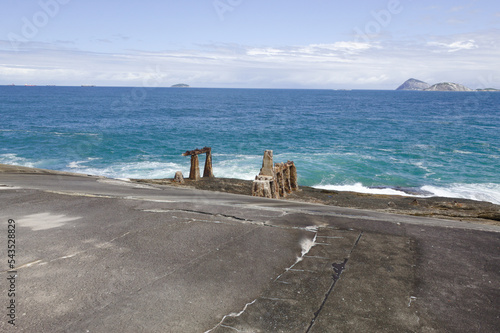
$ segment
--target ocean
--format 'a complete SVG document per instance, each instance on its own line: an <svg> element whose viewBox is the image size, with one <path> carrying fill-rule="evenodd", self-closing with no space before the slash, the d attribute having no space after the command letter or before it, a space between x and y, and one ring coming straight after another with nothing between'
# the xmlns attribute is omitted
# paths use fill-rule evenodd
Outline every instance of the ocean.
<svg viewBox="0 0 500 333"><path fill-rule="evenodd" d="M443 196L487 201L500 204L500 92L486 92L362 91L265 89L157 88L98 87L0 86L0 163L83 173L118 178L172 178L177 170L188 176L190 159L181 155L185 151L206 146L212 147L214 173L216 177L254 179L260 170L264 150L274 150L274 162L295 161L300 185L336 190L421 196ZM199 161L202 169L204 158L202 154Z"/></svg>

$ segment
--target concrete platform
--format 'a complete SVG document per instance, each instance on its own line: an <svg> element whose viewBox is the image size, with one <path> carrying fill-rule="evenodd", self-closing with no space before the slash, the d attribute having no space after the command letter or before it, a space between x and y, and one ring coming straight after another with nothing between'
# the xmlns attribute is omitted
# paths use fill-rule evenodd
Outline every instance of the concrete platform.
<svg viewBox="0 0 500 333"><path fill-rule="evenodd" d="M393 332L497 332L500 325L500 227L462 222L412 217L334 207L177 188L134 184L101 178L70 175L1 173L0 178L0 243L4 249L1 259L0 305L4 310L0 318L0 331L47 332ZM9 289L7 257L8 219L15 219L16 329L8 322Z"/></svg>

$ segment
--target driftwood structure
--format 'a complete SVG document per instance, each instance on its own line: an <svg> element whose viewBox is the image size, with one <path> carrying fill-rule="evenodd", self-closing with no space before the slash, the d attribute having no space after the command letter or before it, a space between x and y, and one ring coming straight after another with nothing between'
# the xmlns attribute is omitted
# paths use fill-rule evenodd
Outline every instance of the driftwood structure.
<svg viewBox="0 0 500 333"><path fill-rule="evenodd" d="M214 177L212 166L211 147L203 147L205 148L187 151L181 155L186 156L191 156L191 165L190 170L189 179L194 180L199 180L200 178L199 162L198 155L201 154L206 153L206 157L204 170L203 177Z"/></svg>
<svg viewBox="0 0 500 333"><path fill-rule="evenodd" d="M257 175L253 183L252 190L252 195L261 197L274 198L286 197L288 193L298 190L298 181L296 168L293 161L288 161L285 163L275 163L273 167L273 150L267 150L264 152L263 163L259 175Z"/></svg>

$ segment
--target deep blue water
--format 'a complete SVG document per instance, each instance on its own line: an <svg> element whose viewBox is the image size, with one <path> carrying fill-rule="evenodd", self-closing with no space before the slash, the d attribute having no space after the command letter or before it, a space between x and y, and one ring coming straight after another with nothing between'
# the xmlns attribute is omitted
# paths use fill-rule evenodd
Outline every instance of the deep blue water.
<svg viewBox="0 0 500 333"><path fill-rule="evenodd" d="M297 165L300 184L335 189L351 189L364 192L383 192L390 188L404 188L421 193L480 199L500 203L500 93L478 92L348 91L318 90L165 88L58 87L18 87L2 86L0 90L0 163L13 164L102 175L117 178L171 178L178 169L188 176L190 158L180 156L185 150L212 146L215 176L251 179L259 172L263 151L273 149L275 162L293 160Z"/></svg>

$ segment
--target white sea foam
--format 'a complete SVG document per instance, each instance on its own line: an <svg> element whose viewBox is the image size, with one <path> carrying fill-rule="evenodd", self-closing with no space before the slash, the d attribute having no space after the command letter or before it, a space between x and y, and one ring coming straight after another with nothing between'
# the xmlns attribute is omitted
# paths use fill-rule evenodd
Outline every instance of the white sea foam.
<svg viewBox="0 0 500 333"><path fill-rule="evenodd" d="M108 177L111 178L155 178L159 179L164 178L173 178L176 171L182 171L184 175L189 174L189 159L184 166L177 163L167 162L150 162L146 161L140 162L124 162L115 164L101 168L90 166L84 166L81 162L73 162L69 163L68 168L72 168L69 171L80 173L90 174Z"/></svg>
<svg viewBox="0 0 500 333"><path fill-rule="evenodd" d="M28 167L36 167L35 163L34 163L27 159L22 157L17 156L16 154L9 153L7 154L0 154L0 164L16 165Z"/></svg>
<svg viewBox="0 0 500 333"><path fill-rule="evenodd" d="M423 186L415 191L423 194L412 194L401 190L390 188L374 188L365 186L360 183L357 183L352 185L320 185L314 186L315 188L338 191L348 191L360 193L375 194L396 195L416 197L432 197L436 196L452 198L458 198L489 202L500 205L500 184L489 183L483 184L452 184L448 186L435 186L429 185Z"/></svg>
<svg viewBox="0 0 500 333"><path fill-rule="evenodd" d="M312 186L315 188L328 190L339 191L347 191L360 193L375 194L396 195L407 196L408 194L404 192L395 189L387 188L376 188L366 187L360 183L356 183L351 185L322 185Z"/></svg>
<svg viewBox="0 0 500 333"><path fill-rule="evenodd" d="M78 168L82 168L82 165L81 164L88 162L86 161L74 161L70 162L67 166L69 168L74 169Z"/></svg>
<svg viewBox="0 0 500 333"><path fill-rule="evenodd" d="M437 196L455 198L461 198L474 200L481 201L485 201L500 205L500 184L488 183L484 184L452 184L446 187L440 187L427 185L420 188L424 191L429 192L433 194L433 196Z"/></svg>
<svg viewBox="0 0 500 333"><path fill-rule="evenodd" d="M215 167L215 165L213 169L215 177L233 178L247 180L251 180L255 179L255 176L259 174L260 170L259 168L247 167L241 167L241 168L233 166L231 167Z"/></svg>

